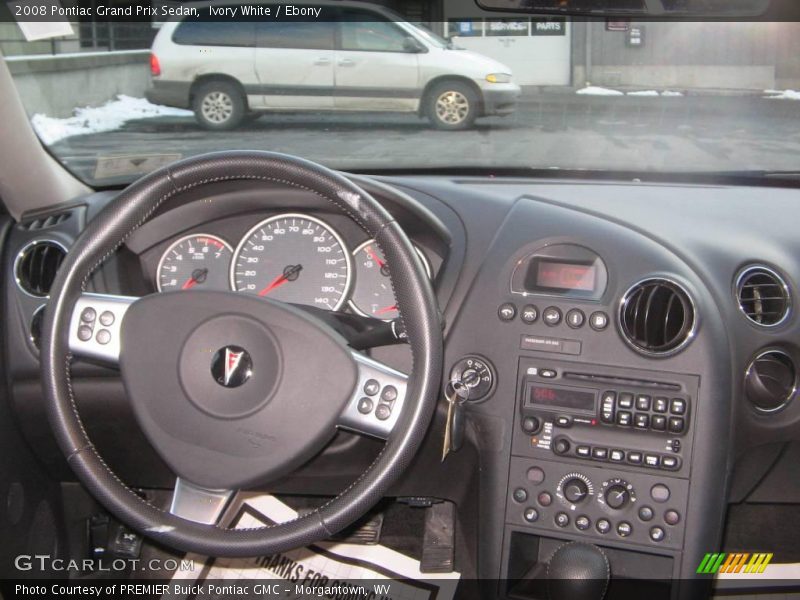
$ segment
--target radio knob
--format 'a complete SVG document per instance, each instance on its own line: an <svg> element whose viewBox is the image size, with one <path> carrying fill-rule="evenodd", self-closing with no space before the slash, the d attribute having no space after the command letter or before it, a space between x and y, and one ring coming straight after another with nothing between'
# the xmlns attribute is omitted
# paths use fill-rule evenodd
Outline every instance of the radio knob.
<svg viewBox="0 0 800 600"><path fill-rule="evenodd" d="M533 435L538 432L541 427L540 419L528 416L523 418L522 423L522 428L525 433Z"/></svg>
<svg viewBox="0 0 800 600"><path fill-rule="evenodd" d="M589 490L587 484L582 479L576 478L572 478L564 484L563 490L564 496L568 501L574 504L577 504L583 501L587 496Z"/></svg>
<svg viewBox="0 0 800 600"><path fill-rule="evenodd" d="M610 508L617 510L624 508L630 500L630 491L623 485L616 484L609 487L608 488L605 493L605 497L606 505Z"/></svg>
<svg viewBox="0 0 800 600"><path fill-rule="evenodd" d="M554 440L553 445L553 451L557 454L562 455L567 453L570 449L570 445L569 441L565 438L561 437Z"/></svg>

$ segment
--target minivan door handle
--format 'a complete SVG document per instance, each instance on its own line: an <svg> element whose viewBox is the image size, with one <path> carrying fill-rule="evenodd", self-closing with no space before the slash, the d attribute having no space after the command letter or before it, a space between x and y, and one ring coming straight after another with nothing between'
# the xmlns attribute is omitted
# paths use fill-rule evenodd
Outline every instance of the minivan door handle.
<svg viewBox="0 0 800 600"><path fill-rule="evenodd" d="M356 65L355 61L351 59L345 58L346 59L341 59L338 61L338 65L344 67L351 67Z"/></svg>
<svg viewBox="0 0 800 600"><path fill-rule="evenodd" d="M332 62L330 58L322 57L321 57L316 60L315 60L313 64L315 65L322 66L328 65Z"/></svg>

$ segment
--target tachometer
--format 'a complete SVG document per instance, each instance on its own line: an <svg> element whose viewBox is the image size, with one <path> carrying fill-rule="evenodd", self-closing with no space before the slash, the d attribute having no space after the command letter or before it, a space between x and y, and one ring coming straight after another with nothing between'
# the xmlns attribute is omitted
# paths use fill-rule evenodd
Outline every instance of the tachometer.
<svg viewBox="0 0 800 600"><path fill-rule="evenodd" d="M157 270L157 287L159 292L199 288L217 290L229 290L228 275L233 251L228 243L216 236L199 233L182 237L169 246L160 259Z"/></svg>
<svg viewBox="0 0 800 600"><path fill-rule="evenodd" d="M399 316L394 295L389 276L389 267L381 250L373 239L362 243L353 253L355 262L355 285L350 301L351 308L359 314L385 320L393 320ZM423 264L427 275L431 278L431 267L426 258L419 248L414 246Z"/></svg>
<svg viewBox="0 0 800 600"><path fill-rule="evenodd" d="M236 290L289 303L304 304L337 311L346 300L351 280L351 258L339 234L327 224L320 220L303 214L283 214L264 220L247 232L235 251L230 277L232 287Z"/></svg>

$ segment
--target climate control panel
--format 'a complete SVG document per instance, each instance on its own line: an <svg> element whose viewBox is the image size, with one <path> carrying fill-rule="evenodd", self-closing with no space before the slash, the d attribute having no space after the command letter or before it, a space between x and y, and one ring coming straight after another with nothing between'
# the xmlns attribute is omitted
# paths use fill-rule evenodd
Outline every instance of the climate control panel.
<svg viewBox="0 0 800 600"><path fill-rule="evenodd" d="M592 538L596 541L613 540L676 549L682 546L684 534L684 519L688 498L688 480L645 473L616 473L610 469L588 466L568 471L562 463L512 456L506 512L506 523L553 534L564 533Z"/></svg>

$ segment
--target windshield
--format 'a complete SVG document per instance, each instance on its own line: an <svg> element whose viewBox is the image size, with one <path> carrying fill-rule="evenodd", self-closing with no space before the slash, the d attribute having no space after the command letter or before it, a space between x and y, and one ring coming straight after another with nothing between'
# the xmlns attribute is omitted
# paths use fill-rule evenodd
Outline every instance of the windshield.
<svg viewBox="0 0 800 600"><path fill-rule="evenodd" d="M121 184L182 157L218 150L254 148L298 155L340 170L391 171L399 169L584 169L632 173L798 171L800 139L800 22L663 22L527 16L481 12L468 17L448 14L448 3L337 2L335 10L297 4L290 15L269 13L284 5L222 4L178 5L189 14L143 20L106 16L76 17L48 36L29 42L16 24L0 45L34 129L51 153L81 179L99 187Z"/></svg>

